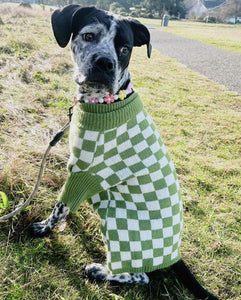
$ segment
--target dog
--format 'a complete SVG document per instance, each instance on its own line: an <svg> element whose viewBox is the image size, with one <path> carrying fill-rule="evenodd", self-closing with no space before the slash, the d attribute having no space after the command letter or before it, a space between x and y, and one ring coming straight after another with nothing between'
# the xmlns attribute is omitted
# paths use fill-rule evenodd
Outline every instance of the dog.
<svg viewBox="0 0 241 300"><path fill-rule="evenodd" d="M133 47L146 45L149 59L151 55L150 33L146 27L134 19L121 17L92 7L81 7L77 5L69 5L52 13L52 25L55 38L60 47L66 47L71 39L71 52L74 65L74 79L77 85L77 96L70 128L70 156L68 164L69 176L60 194L59 201L48 219L33 224L31 229L34 236L41 237L49 234L56 224L65 219L71 210L75 212L83 200L87 199L100 216L102 221L101 229L107 244L107 266L93 264L86 267L86 273L91 279L112 281L123 283L148 284L150 273L170 266L184 285L199 299L218 299L199 284L181 258L179 249L182 226L182 208L179 185L173 164L155 126L138 96L133 90L128 67Z"/></svg>

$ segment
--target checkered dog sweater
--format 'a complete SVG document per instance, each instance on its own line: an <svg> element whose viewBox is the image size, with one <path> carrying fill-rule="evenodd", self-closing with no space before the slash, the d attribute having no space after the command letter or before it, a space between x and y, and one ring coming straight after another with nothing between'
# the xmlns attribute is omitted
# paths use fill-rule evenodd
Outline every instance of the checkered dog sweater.
<svg viewBox="0 0 241 300"><path fill-rule="evenodd" d="M88 199L100 216L102 221L101 229L107 243L107 264L113 275L125 272L139 273L152 271L170 266L180 259L180 235L182 227L182 207L179 186L175 170L172 162L155 126L150 117L144 109L141 100L135 92L126 100L106 105L80 103L75 107L70 129L70 158L68 164L69 175L61 193L59 200L65 203L72 211L76 211L83 200Z"/></svg>

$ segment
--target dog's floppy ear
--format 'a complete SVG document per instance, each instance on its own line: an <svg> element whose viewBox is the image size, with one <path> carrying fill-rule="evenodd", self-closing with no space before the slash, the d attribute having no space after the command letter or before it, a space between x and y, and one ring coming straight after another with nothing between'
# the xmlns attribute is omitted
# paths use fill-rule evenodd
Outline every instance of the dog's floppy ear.
<svg viewBox="0 0 241 300"><path fill-rule="evenodd" d="M152 49L152 45L150 43L150 34L147 28L142 24L138 21L133 19L129 19L131 27L133 32L134 38L134 46L141 46L146 44L147 46L147 54L148 58L150 58Z"/></svg>
<svg viewBox="0 0 241 300"><path fill-rule="evenodd" d="M66 47L70 39L72 32L72 20L74 13L81 7L78 5L68 5L61 9L55 10L53 13L51 18L52 26L55 38L60 47Z"/></svg>
<svg viewBox="0 0 241 300"><path fill-rule="evenodd" d="M76 20L76 18L78 18L78 22L80 26L81 20L81 19L85 19L86 14L87 15L94 10L95 10L95 7L82 7L78 5L68 5L61 9L55 10L52 15L51 19L54 35L59 46L63 48L66 47L71 37L72 33L76 30L75 26Z"/></svg>

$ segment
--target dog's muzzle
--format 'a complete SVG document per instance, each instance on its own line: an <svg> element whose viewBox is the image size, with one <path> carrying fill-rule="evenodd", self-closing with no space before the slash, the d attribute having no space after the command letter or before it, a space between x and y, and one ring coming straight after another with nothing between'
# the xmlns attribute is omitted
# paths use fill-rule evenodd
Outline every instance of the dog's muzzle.
<svg viewBox="0 0 241 300"><path fill-rule="evenodd" d="M115 66L115 62L111 59L107 57L100 57L95 60L95 64L94 67L99 71L112 76L114 73Z"/></svg>
<svg viewBox="0 0 241 300"><path fill-rule="evenodd" d="M113 59L106 56L94 56L92 62L92 67L89 71L86 80L91 83L91 82L96 83L102 85L106 87L112 87L116 74L116 64L114 60Z"/></svg>

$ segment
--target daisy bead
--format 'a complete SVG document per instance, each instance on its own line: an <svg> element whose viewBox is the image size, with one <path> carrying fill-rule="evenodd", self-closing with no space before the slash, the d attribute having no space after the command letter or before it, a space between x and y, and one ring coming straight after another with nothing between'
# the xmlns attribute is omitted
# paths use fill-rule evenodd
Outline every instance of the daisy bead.
<svg viewBox="0 0 241 300"><path fill-rule="evenodd" d="M132 85L133 84L129 83L127 89L126 88L126 93L129 94L132 92Z"/></svg>
<svg viewBox="0 0 241 300"><path fill-rule="evenodd" d="M120 100L124 100L126 97L126 91L125 90L121 90L118 95L118 96Z"/></svg>
<svg viewBox="0 0 241 300"><path fill-rule="evenodd" d="M105 97L104 100L107 104L109 104L113 102L114 102L114 96L113 95L109 95Z"/></svg>

